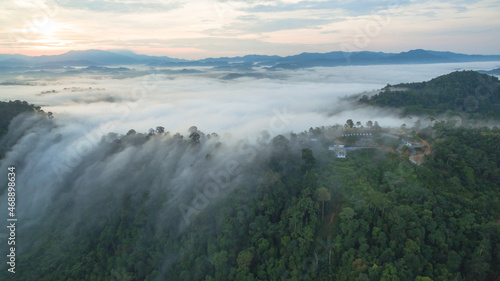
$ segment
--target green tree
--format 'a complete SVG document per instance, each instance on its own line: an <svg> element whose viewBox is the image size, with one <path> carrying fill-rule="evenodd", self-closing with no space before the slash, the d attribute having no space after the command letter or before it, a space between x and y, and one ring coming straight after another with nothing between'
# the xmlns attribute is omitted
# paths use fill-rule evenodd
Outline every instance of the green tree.
<svg viewBox="0 0 500 281"><path fill-rule="evenodd" d="M326 201L330 201L331 199L330 193L329 193L327 188L323 187L321 187L316 190L316 195L317 201L322 202L322 221L324 218L324 206Z"/></svg>
<svg viewBox="0 0 500 281"><path fill-rule="evenodd" d="M353 120L352 119L348 119L346 122L346 124L349 128L353 128L354 124Z"/></svg>
<svg viewBox="0 0 500 281"><path fill-rule="evenodd" d="M312 150L308 148L304 148L303 150L302 148L302 156L301 158L305 161L304 168L305 171L309 171L314 166L316 159L314 158Z"/></svg>

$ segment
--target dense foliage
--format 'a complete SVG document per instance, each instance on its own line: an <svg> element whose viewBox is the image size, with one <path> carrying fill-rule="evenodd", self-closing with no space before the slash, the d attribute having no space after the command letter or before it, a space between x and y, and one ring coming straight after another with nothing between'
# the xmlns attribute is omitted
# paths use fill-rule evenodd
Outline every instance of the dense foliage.
<svg viewBox="0 0 500 281"><path fill-rule="evenodd" d="M456 128L449 123L439 122L428 130L433 152L421 166L412 165L406 157L380 149L369 149L349 152L347 159L338 159L322 145L310 143L307 133L287 137L277 136L267 144L272 149L266 165L249 165L244 172L253 175L254 180L249 186L234 186L226 195L211 204L188 225L180 228L182 218L179 213L161 214L156 211L172 194L152 197L146 188L151 178L146 177L140 181L146 187L140 196L124 195L117 210L104 209L81 215L75 227L68 229L67 225L72 219L65 210L71 206L54 206L53 212L61 215L36 227L36 235L18 234L35 240L19 257L19 271L12 280L498 280L500 276L500 169L500 130L484 128ZM198 145L199 137L181 141L192 146ZM156 136L144 136L142 143ZM165 224L169 215L174 222ZM211 161L209 156L202 161Z"/></svg>
<svg viewBox="0 0 500 281"><path fill-rule="evenodd" d="M37 107L32 104L27 103L26 101L22 101L16 100L17 101L1 102L0 100L0 111L2 116L0 119L0 137L6 133L11 120L16 116L24 112L28 112L39 111L41 107Z"/></svg>
<svg viewBox="0 0 500 281"><path fill-rule="evenodd" d="M16 100L14 101L4 102L0 101L0 112L1 116L0 121L0 141L2 136L6 134L9 128L9 124L11 123L12 119L20 114L24 113L37 112L43 113L39 106L36 106L25 101ZM2 159L4 155L6 148L4 143L0 142L0 159ZM52 116L52 113L49 113L49 116Z"/></svg>
<svg viewBox="0 0 500 281"><path fill-rule="evenodd" d="M476 118L500 118L500 83L497 77L491 76L473 71L458 71L438 77L426 82L414 83L404 83L392 86L388 85L378 94L371 97L364 96L359 102L377 106L401 108L404 115L418 114L433 115L445 113L458 113L467 114L471 117Z"/></svg>

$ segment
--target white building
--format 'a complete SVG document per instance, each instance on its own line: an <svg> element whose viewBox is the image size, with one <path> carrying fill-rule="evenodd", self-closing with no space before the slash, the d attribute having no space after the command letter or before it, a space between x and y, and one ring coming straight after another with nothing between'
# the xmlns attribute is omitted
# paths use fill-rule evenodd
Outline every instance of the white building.
<svg viewBox="0 0 500 281"><path fill-rule="evenodd" d="M329 149L330 151L334 151L336 153L336 157L339 158L346 158L346 153L345 146L343 145L333 145L335 146L330 146Z"/></svg>

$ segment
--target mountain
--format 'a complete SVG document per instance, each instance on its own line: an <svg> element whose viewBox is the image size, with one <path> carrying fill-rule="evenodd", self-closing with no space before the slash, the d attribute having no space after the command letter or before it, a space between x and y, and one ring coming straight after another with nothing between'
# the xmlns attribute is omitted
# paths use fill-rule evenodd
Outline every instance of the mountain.
<svg viewBox="0 0 500 281"><path fill-rule="evenodd" d="M500 55L495 55L491 56L485 55L470 55L447 52L438 52L419 49L396 54L392 53L372 52L362 51L364 52L341 52L319 53L304 53L297 55L285 57L277 61L277 63L270 68L273 69L292 69L308 67L323 66L358 65L377 65L400 64L415 64L438 63L468 62L475 61L500 61Z"/></svg>
<svg viewBox="0 0 500 281"><path fill-rule="evenodd" d="M453 62L454 60L448 56L440 55L431 53L431 52L420 49L413 50L406 52L404 52L387 57L387 61L397 63L395 64L414 63L444 63Z"/></svg>
<svg viewBox="0 0 500 281"><path fill-rule="evenodd" d="M254 54L250 55L241 56L233 57L228 57L212 58L208 58L200 60L197 61L199 62L208 63L212 62L211 63L215 62L222 61L233 63L241 63L250 62L255 63L266 62L270 62L282 59L282 57L274 55L275 56L261 55L257 55Z"/></svg>
<svg viewBox="0 0 500 281"><path fill-rule="evenodd" d="M37 107L32 104L27 103L26 101L21 101L18 100L6 102L0 101L0 110L2 118L0 118L0 137L7 133L9 126L11 120L16 116L22 113L39 111L41 107ZM0 146L0 158L3 157L3 151Z"/></svg>
<svg viewBox="0 0 500 281"><path fill-rule="evenodd" d="M70 51L66 53L60 55L46 56L33 57L32 60L36 63L40 64L45 63L56 63L64 61L89 61L93 64L106 65L123 65L136 64L140 63L136 59L126 56L107 51L97 50L88 50L84 51Z"/></svg>
<svg viewBox="0 0 500 281"><path fill-rule="evenodd" d="M64 66L81 66L104 65L132 65L171 62L183 62L187 60L169 58L165 56L161 57L142 55L126 50L114 50L110 51L98 50L85 50L83 51L71 51L58 55L48 55L29 57L31 56L15 55L10 55L4 54L0 55L0 65L9 66L24 66L28 65L37 66L57 65Z"/></svg>
<svg viewBox="0 0 500 281"><path fill-rule="evenodd" d="M428 114L433 115L451 112L466 114L474 118L500 118L500 83L497 77L491 76L474 71L458 71L438 77L428 81L416 83L403 83L395 85L389 85L383 89L380 93L369 98L364 95L360 102L376 106L385 107L390 107L402 109L404 115L415 115Z"/></svg>
<svg viewBox="0 0 500 281"><path fill-rule="evenodd" d="M425 51L427 52L434 55L442 57L446 57L455 62L459 62L478 61L493 61L498 60L499 55L469 55L457 53L450 52L430 51Z"/></svg>
<svg viewBox="0 0 500 281"><path fill-rule="evenodd" d="M0 103L0 128L6 132L0 140L0 155L4 151L2 184L4 209L24 220L22 224L11 223L1 237L3 241L18 241L15 245L0 248L0 255L12 258L1 266L0 280L194 280L400 280L421 281L444 280L500 280L500 129L484 127L476 128L456 127L442 120L415 132L378 127L368 139L373 139L374 147L349 151L346 158L337 158L329 148L343 132L363 132L362 128L323 127L296 134L278 135L269 140L251 144L245 139L232 146L216 134L206 134L195 129L189 137L165 132L163 126L147 133L131 131L123 136L110 132L78 154L78 165L72 165L56 156L66 157L76 144L68 138L68 127L48 113L27 114L14 118L19 113L37 110L25 102ZM424 156L421 165L415 166L404 153L395 152L399 136L418 144ZM436 88L445 79L440 78L431 83ZM23 204L14 209L11 198ZM396 138L395 144L389 144L387 135ZM8 272L16 265L15 275Z"/></svg>
<svg viewBox="0 0 500 281"><path fill-rule="evenodd" d="M124 67L112 68L100 66L96 66L92 65L85 68L79 69L73 69L56 74L60 76L69 75L91 74L117 74L121 72L124 72L132 70Z"/></svg>
<svg viewBox="0 0 500 281"><path fill-rule="evenodd" d="M27 60L18 58L8 58L4 60L2 60L0 61L0 65L3 66L25 66L29 65L29 62Z"/></svg>
<svg viewBox="0 0 500 281"><path fill-rule="evenodd" d="M188 61L183 59L172 58L165 56L152 56L137 54L129 50L119 49L121 50L109 50L107 51L111 52L131 58L142 63L146 63L165 62L183 62Z"/></svg>
<svg viewBox="0 0 500 281"><path fill-rule="evenodd" d="M50 61L42 63L38 63L33 66L36 68L40 68L47 69L60 67L69 66L84 66L101 65L100 63L96 63L92 61L86 60L64 60L60 61Z"/></svg>
<svg viewBox="0 0 500 281"><path fill-rule="evenodd" d="M0 61L4 60L13 59L27 60L28 59L32 57L30 57L25 55L17 54L0 54Z"/></svg>
<svg viewBox="0 0 500 281"><path fill-rule="evenodd" d="M498 69L495 69L487 71L483 70L479 71L478 72L491 75L500 75L500 68L496 68Z"/></svg>
<svg viewBox="0 0 500 281"><path fill-rule="evenodd" d="M471 55L448 52L441 52L418 49L400 53L389 53L364 51L360 52L343 52L339 51L324 53L303 53L284 57L264 55L251 55L231 57L208 58L197 60L188 60L171 58L166 56L152 56L137 54L128 50L96 50L72 51L59 55L30 57L30 56L0 54L0 65L6 66L47 65L47 64L69 66L114 65L147 65L171 67L220 66L231 68L233 64L250 64L254 66L267 67L272 70L286 68L290 69L322 66L361 65L406 64L443 63L482 61L500 61L500 55Z"/></svg>
<svg viewBox="0 0 500 281"><path fill-rule="evenodd" d="M369 61L378 60L388 57L395 54L376 52L371 52L367 51L359 52L347 52L335 51L337 52L321 53L302 53L298 55L288 56L279 61L281 62L290 63L304 63L312 65L319 64L342 64L346 62L356 62L360 63Z"/></svg>

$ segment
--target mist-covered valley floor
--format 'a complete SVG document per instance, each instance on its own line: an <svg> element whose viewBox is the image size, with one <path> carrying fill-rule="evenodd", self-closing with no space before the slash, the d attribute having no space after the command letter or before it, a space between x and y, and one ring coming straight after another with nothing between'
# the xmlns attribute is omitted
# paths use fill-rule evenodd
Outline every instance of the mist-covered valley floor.
<svg viewBox="0 0 500 281"><path fill-rule="evenodd" d="M270 123L275 116L291 119L283 126L272 128L274 135L291 131L300 132L312 127L345 123L348 118L355 118L363 123L375 119L385 126L399 126L405 122L409 124L412 120L399 120L399 112L393 109L381 111L375 108L361 108L345 102L345 98L365 92L370 96L388 84L392 84L424 81L458 70L484 70L498 68L499 62L475 62L439 64L321 67L292 70L276 70L255 69L242 71L237 69L222 71L211 68L191 68L187 69L154 67L131 67L132 77L124 78L119 74L100 71L69 76L58 77L56 71L46 70L39 74L30 73L4 74L0 77L7 85L0 85L0 97L4 100L25 100L55 114L57 122L79 127L77 131L86 133L104 127L99 133L117 132L124 135L130 129L146 133L150 127L163 126L173 132L185 132L191 126L196 126L206 132L229 133L242 137L253 136L270 127ZM10 85L6 82L28 83L29 85ZM229 75L237 75L235 79L223 79Z"/></svg>
<svg viewBox="0 0 500 281"><path fill-rule="evenodd" d="M0 97L4 100L25 100L40 107L43 112L30 110L14 117L0 141L1 149L0 171L6 175L9 167L16 167L17 275L5 275L14 280L492 280L500 277L499 129L495 120L469 122L460 115L449 121L445 116L406 116L401 109L356 102L364 95L372 97L388 84L425 81L458 70L498 68L498 62L459 64L333 67L275 71L253 71L251 75L199 69L182 73L157 69L145 69L146 75L125 78L102 74L73 77L10 77L18 81L29 81L30 85L0 85ZM420 164L409 162L411 149L399 145L406 140L431 143ZM338 158L330 148L336 144L365 149L348 151L346 159ZM7 178L2 175L1 210L8 209ZM0 254L8 256L7 233L4 229ZM494 102L499 98L498 87L485 87ZM345 137L346 133L370 133L369 139ZM14 103L4 107L9 110L15 106L30 108L28 104Z"/></svg>

